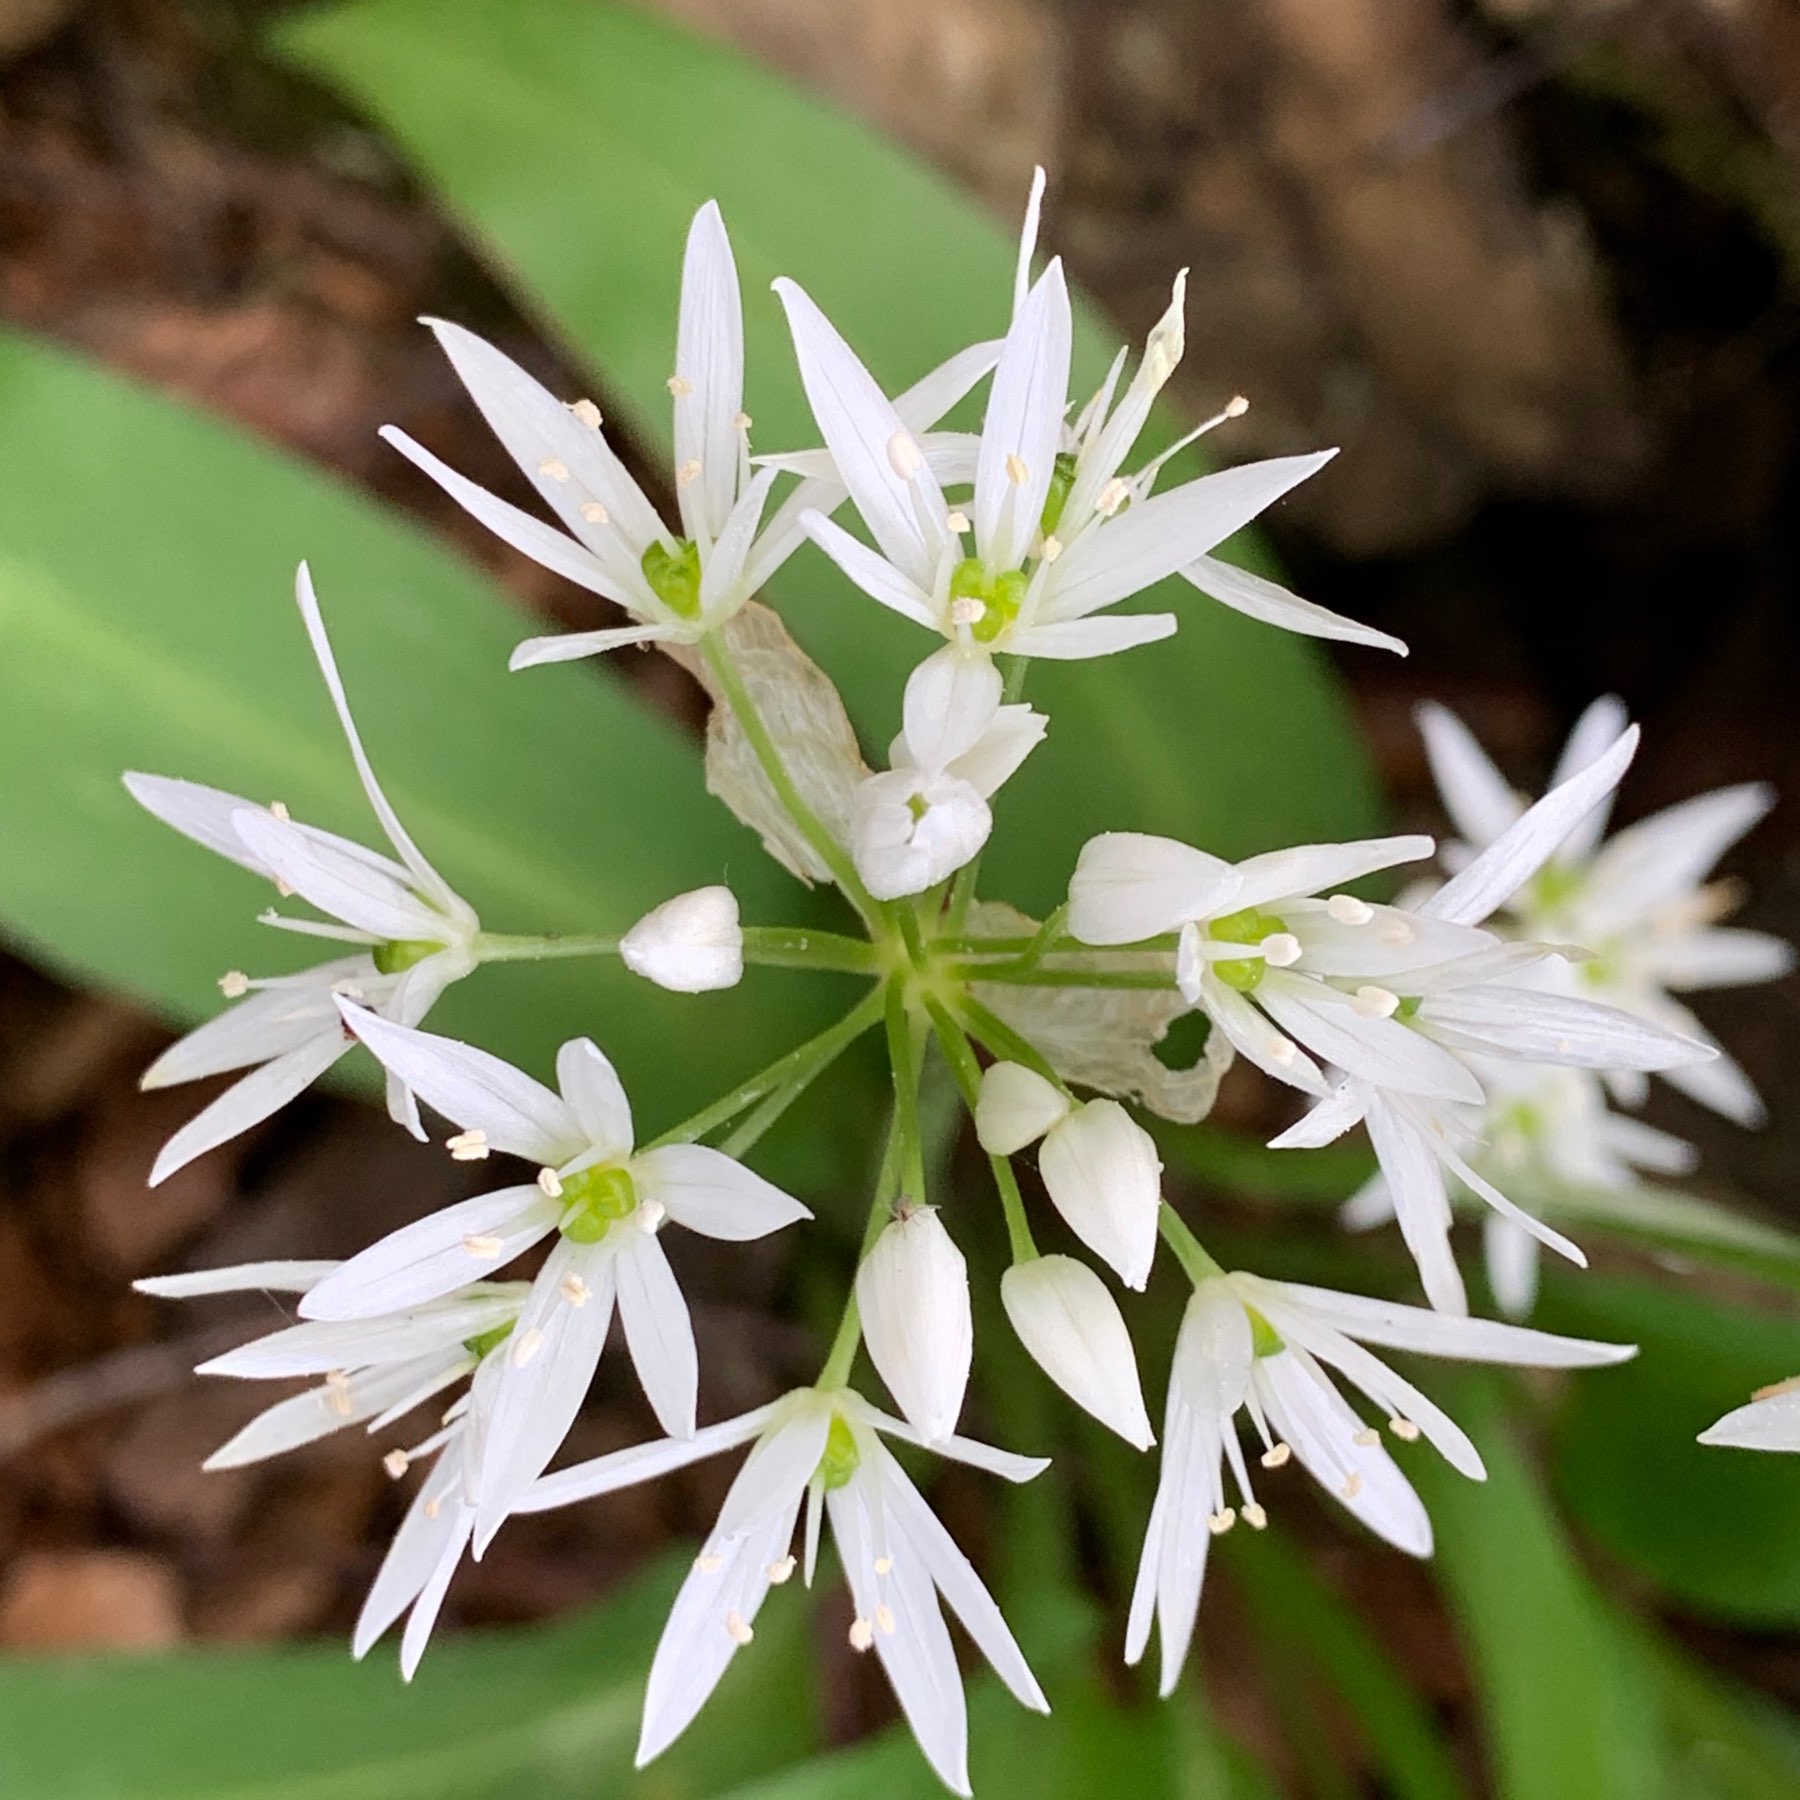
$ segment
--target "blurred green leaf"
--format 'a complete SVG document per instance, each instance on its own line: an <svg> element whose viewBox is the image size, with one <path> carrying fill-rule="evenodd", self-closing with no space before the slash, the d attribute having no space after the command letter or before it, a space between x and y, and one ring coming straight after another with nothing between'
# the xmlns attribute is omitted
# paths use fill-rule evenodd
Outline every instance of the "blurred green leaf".
<svg viewBox="0 0 1800 1800"><path fill-rule="evenodd" d="M1576 1382L1559 1434L1555 1467L1559 1493L1574 1518L1610 1552L1676 1600L1705 1613L1748 1623L1791 1626L1800 1619L1800 1465L1791 1457L1698 1445L1696 1435L1758 1388L1800 1370L1800 1318L1791 1306L1780 1317L1662 1283L1583 1278L1554 1282L1545 1294L1545 1324L1640 1345L1635 1361Z"/></svg>
<svg viewBox="0 0 1800 1800"><path fill-rule="evenodd" d="M0 1792L24 1800L485 1800L515 1791L539 1800L593 1800L594 1795L687 1800L808 1754L817 1738L806 1653L806 1597L799 1592L776 1594L760 1616L754 1653L737 1658L702 1722L640 1778L631 1774L645 1671L681 1569L665 1565L574 1620L536 1630L447 1635L432 1649L410 1688L399 1680L390 1643L358 1666L342 1647L243 1651L209 1649L160 1656L0 1661Z"/></svg>
<svg viewBox="0 0 1800 1800"><path fill-rule="evenodd" d="M1720 1676L1664 1640L1639 1627L1625 1624L1655 1683L1667 1727L1671 1795L1677 1800L1789 1800L1800 1791L1800 1722L1770 1700Z"/></svg>
<svg viewBox="0 0 1800 1800"><path fill-rule="evenodd" d="M1469 1377L1440 1396L1478 1444L1489 1469L1486 1483L1470 1483L1432 1454L1411 1457L1406 1466L1430 1509L1437 1538L1436 1562L1473 1670L1497 1800L1649 1800L1666 1792L1658 1725L1638 1667L1623 1652L1510 1428L1497 1381ZM1609 1371L1583 1378L1595 1386L1612 1379Z"/></svg>
<svg viewBox="0 0 1800 1800"><path fill-rule="evenodd" d="M671 892L730 877L751 919L792 916L799 890L703 790L698 751L611 677L550 670L547 687L506 674L506 653L522 627L468 566L355 493L224 425L42 343L0 335L0 485L9 496L0 562L0 924L31 953L81 979L121 989L181 1017L217 1010L216 978L231 966L275 974L316 959L318 949L255 924L268 887L153 820L125 795L119 773L137 767L289 803L298 817L379 842L291 599L295 565L309 555L359 720L394 801L421 843L494 930L619 930ZM560 1039L590 1030L621 1064L651 1130L698 1105L803 1032L842 987L762 972L733 994L686 1002L637 981L609 962L487 968L453 990L436 1019L542 1071ZM769 1005L775 983L792 999Z"/></svg>
<svg viewBox="0 0 1800 1800"><path fill-rule="evenodd" d="M815 443L770 279L786 273L804 284L893 391L967 344L1005 329L1016 243L928 171L868 130L730 51L628 7L585 0L483 1L447 9L434 0L356 0L303 15L281 29L279 43L375 114L464 218L533 309L543 308L601 374L616 413L659 450L668 449L668 394L683 236L695 207L716 196L732 233L745 291L749 395L759 451ZM994 889L1028 908L1055 903L1082 837L1100 829L1155 829L1187 835L1231 856L1307 837L1356 835L1376 817L1367 761L1314 651L1172 584L1140 602L1179 609L1183 628L1174 641L1097 663L1033 669L1033 695L1055 721L1049 741L1009 787L990 861ZM931 647L924 634L848 589L823 558L808 550L784 571L772 594L800 638L838 682L870 743L885 744L895 725L903 673ZM1086 308L1078 330L1078 372L1096 382L1116 340Z"/></svg>
<svg viewBox="0 0 1800 1800"><path fill-rule="evenodd" d="M1290 1682L1316 1707L1312 1677L1321 1674L1349 1709L1383 1779L1383 1790L1402 1800L1460 1800L1467 1794L1439 1727L1377 1639L1279 1531L1235 1532L1221 1563L1249 1599L1256 1630L1295 1679Z"/></svg>

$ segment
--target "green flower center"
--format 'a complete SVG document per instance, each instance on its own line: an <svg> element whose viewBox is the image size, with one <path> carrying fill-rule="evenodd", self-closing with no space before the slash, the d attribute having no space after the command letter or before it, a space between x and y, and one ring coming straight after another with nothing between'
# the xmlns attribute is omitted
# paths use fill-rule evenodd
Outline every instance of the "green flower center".
<svg viewBox="0 0 1800 1800"><path fill-rule="evenodd" d="M958 563L951 576L948 596L951 604L971 600L979 602L984 610L971 626L972 635L980 643L991 644L1016 621L1028 586L1028 579L1022 571L1013 570L995 574L980 557L969 557Z"/></svg>
<svg viewBox="0 0 1800 1800"><path fill-rule="evenodd" d="M680 539L672 550L660 543L652 543L644 552L641 561L642 571L653 592L678 617L692 623L700 618L701 563L697 546L692 540Z"/></svg>
<svg viewBox="0 0 1800 1800"><path fill-rule="evenodd" d="M1526 911L1554 914L1574 900L1583 886L1584 872L1579 866L1566 863L1551 862L1543 867L1533 879L1527 890Z"/></svg>
<svg viewBox="0 0 1800 1800"><path fill-rule="evenodd" d="M1411 1023L1419 1013L1423 1002L1423 996L1402 996L1392 1017L1402 1023Z"/></svg>
<svg viewBox="0 0 1800 1800"><path fill-rule="evenodd" d="M391 940L374 946L371 954L377 970L384 975L398 975L413 967L444 947L439 943L421 940Z"/></svg>
<svg viewBox="0 0 1800 1800"><path fill-rule="evenodd" d="M1040 522L1042 536L1048 537L1054 534L1060 522L1076 477L1077 459L1073 453L1059 451L1055 456L1052 473Z"/></svg>
<svg viewBox="0 0 1800 1800"><path fill-rule="evenodd" d="M620 1166L595 1166L562 1178L564 1209L559 1228L564 1237L578 1244L595 1244L602 1240L612 1225L629 1217L639 1204L635 1184L628 1170Z"/></svg>
<svg viewBox="0 0 1800 1800"><path fill-rule="evenodd" d="M1269 936L1287 931L1287 924L1281 917L1252 907L1216 919L1209 925L1209 935L1217 941L1259 945ZM1249 994L1255 990L1263 978L1266 968L1266 961L1260 957L1219 961L1211 963L1211 971L1225 984L1238 992Z"/></svg>
<svg viewBox="0 0 1800 1800"><path fill-rule="evenodd" d="M1286 1348L1284 1340L1266 1318L1254 1308L1246 1307L1251 1329L1253 1353L1256 1358L1265 1358L1278 1354Z"/></svg>
<svg viewBox="0 0 1800 1800"><path fill-rule="evenodd" d="M840 1414L834 1414L829 1427L825 1448L815 1473L827 1491L834 1491L843 1487L855 1473L860 1463L860 1453L848 1422Z"/></svg>
<svg viewBox="0 0 1800 1800"><path fill-rule="evenodd" d="M509 1322L495 1327L486 1332L464 1340L464 1346L479 1362L506 1341L513 1331L513 1324Z"/></svg>

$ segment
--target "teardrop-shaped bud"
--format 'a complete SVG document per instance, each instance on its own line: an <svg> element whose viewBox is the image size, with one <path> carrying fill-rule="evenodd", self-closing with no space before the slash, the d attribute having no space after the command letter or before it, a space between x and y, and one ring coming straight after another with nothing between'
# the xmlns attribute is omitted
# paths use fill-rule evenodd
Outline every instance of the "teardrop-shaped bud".
<svg viewBox="0 0 1800 1800"><path fill-rule="evenodd" d="M966 1261L943 1226L936 1208L927 1206L908 1209L885 1228L857 1273L855 1289L866 1341L873 1363L905 1417L927 1441L937 1442L954 1432L969 1378L972 1356L972 1319Z"/></svg>
<svg viewBox="0 0 1800 1800"><path fill-rule="evenodd" d="M1001 1061L990 1066L983 1075L975 1115L976 1134L983 1149L993 1155L1012 1155L1038 1139L1068 1115L1072 1102L1047 1079L1021 1064Z"/></svg>
<svg viewBox="0 0 1800 1800"><path fill-rule="evenodd" d="M1140 1451L1154 1443L1132 1344L1121 1311L1099 1276L1079 1260L1061 1255L1046 1255L1012 1266L1001 1280L1001 1300L1014 1330L1035 1361L1070 1398Z"/></svg>
<svg viewBox="0 0 1800 1800"><path fill-rule="evenodd" d="M620 941L620 956L630 971L672 992L697 993L734 987L743 974L743 941L737 900L729 888L717 884L681 894L663 903L639 920Z"/></svg>
<svg viewBox="0 0 1800 1800"><path fill-rule="evenodd" d="M1134 1290L1145 1287L1154 1257L1157 1238L1161 1166L1153 1140L1115 1100L1096 1100L1076 1107L1046 1135L1039 1154L1039 1169L1049 1196L1073 1231Z"/></svg>

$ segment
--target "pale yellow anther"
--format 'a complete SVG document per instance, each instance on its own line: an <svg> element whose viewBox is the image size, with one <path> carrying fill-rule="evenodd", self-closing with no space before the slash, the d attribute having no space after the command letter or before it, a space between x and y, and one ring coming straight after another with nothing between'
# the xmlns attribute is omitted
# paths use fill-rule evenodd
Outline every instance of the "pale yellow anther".
<svg viewBox="0 0 1800 1800"><path fill-rule="evenodd" d="M1796 1375L1762 1387L1753 1392L1752 1400L1758 1401L1773 1398L1800 1390L1800 1375Z"/></svg>
<svg viewBox="0 0 1800 1800"><path fill-rule="evenodd" d="M676 482L678 487L684 487L692 484L702 474L702 463L697 459L690 459L679 466L676 471Z"/></svg>
<svg viewBox="0 0 1800 1800"><path fill-rule="evenodd" d="M220 977L217 984L221 993L225 998L234 1000L243 997L249 990L250 983L247 974L240 970L230 970Z"/></svg>
<svg viewBox="0 0 1800 1800"><path fill-rule="evenodd" d="M579 1273L571 1272L566 1274L559 1285L559 1293L571 1306L579 1309L587 1304L591 1297L592 1291L585 1279Z"/></svg>
<svg viewBox="0 0 1800 1800"><path fill-rule="evenodd" d="M570 480L570 471L566 463L562 459L553 456L543 459L538 465L538 473L546 478L559 483L564 483Z"/></svg>
<svg viewBox="0 0 1800 1800"><path fill-rule="evenodd" d="M456 1134L446 1140L446 1148L454 1161L474 1161L485 1160L491 1152L485 1131L478 1128L472 1128Z"/></svg>
<svg viewBox="0 0 1800 1800"><path fill-rule="evenodd" d="M1364 1427L1353 1434L1354 1443L1362 1447L1373 1447L1380 1444L1380 1435L1378 1431L1372 1428Z"/></svg>
<svg viewBox="0 0 1800 1800"><path fill-rule="evenodd" d="M728 1634L734 1643L740 1647L747 1646L753 1639L754 1633L753 1629L737 1610L733 1609L726 1615L725 1626Z"/></svg>
<svg viewBox="0 0 1800 1800"><path fill-rule="evenodd" d="M987 608L983 601L974 597L962 597L951 603L950 616L952 624L961 627L971 627L985 616Z"/></svg>
<svg viewBox="0 0 1800 1800"><path fill-rule="evenodd" d="M1300 960L1303 950L1300 940L1293 933L1277 932L1263 938L1259 946L1268 965L1277 968L1289 967Z"/></svg>
<svg viewBox="0 0 1800 1800"><path fill-rule="evenodd" d="M1388 919L1379 933L1379 940L1386 945L1400 947L1410 944L1416 936L1416 931L1412 924L1403 917L1397 915Z"/></svg>
<svg viewBox="0 0 1800 1800"><path fill-rule="evenodd" d="M1328 915L1339 923L1356 926L1368 923L1374 915L1374 909L1365 902L1350 894L1338 893L1330 896L1326 903Z"/></svg>
<svg viewBox="0 0 1800 1800"><path fill-rule="evenodd" d="M873 1567L876 1575L884 1577L891 1573L894 1566L892 1556L884 1555L875 1560Z"/></svg>
<svg viewBox="0 0 1800 1800"><path fill-rule="evenodd" d="M1044 538L1041 549L1042 560L1046 563L1053 563L1059 558L1063 551L1063 545L1059 539L1052 535Z"/></svg>
<svg viewBox="0 0 1800 1800"><path fill-rule="evenodd" d="M1244 395L1235 395L1222 410L1225 417L1229 419L1234 419L1244 416L1250 408L1250 401Z"/></svg>
<svg viewBox="0 0 1800 1800"><path fill-rule="evenodd" d="M1279 1442L1270 1447L1260 1458L1261 1466L1266 1469L1275 1470L1284 1466L1291 1458L1291 1446L1284 1442Z"/></svg>
<svg viewBox="0 0 1800 1800"><path fill-rule="evenodd" d="M461 1241L466 1253L479 1260L496 1260L502 1253L505 1247L503 1238L490 1234L468 1234Z"/></svg>
<svg viewBox="0 0 1800 1800"><path fill-rule="evenodd" d="M334 1370L327 1374L324 1387L324 1402L329 1411L339 1418L349 1418L354 1413L354 1403L349 1375L343 1370Z"/></svg>
<svg viewBox="0 0 1800 1800"><path fill-rule="evenodd" d="M1207 1516L1208 1529L1212 1535L1219 1536L1230 1530L1236 1522L1236 1511L1232 1508L1226 1507Z"/></svg>
<svg viewBox="0 0 1800 1800"><path fill-rule="evenodd" d="M693 1567L698 1572L708 1574L717 1573L723 1566L723 1559L715 1553L703 1552L694 1559Z"/></svg>
<svg viewBox="0 0 1800 1800"><path fill-rule="evenodd" d="M1421 1435L1420 1428L1416 1422L1401 1416L1397 1416L1388 1420L1388 1429L1398 1439L1405 1442L1415 1442Z"/></svg>
<svg viewBox="0 0 1800 1800"><path fill-rule="evenodd" d="M791 1555L786 1555L767 1566L765 1573L770 1583L774 1585L782 1585L792 1577L796 1568L796 1559Z"/></svg>
<svg viewBox="0 0 1800 1800"><path fill-rule="evenodd" d="M1400 997L1391 991L1376 985L1363 985L1358 987L1352 1001L1352 1010L1360 1017L1375 1019L1389 1019L1399 1009Z"/></svg>
<svg viewBox="0 0 1800 1800"><path fill-rule="evenodd" d="M363 989L352 978L346 977L333 982L329 991L344 998L360 1002L364 997Z"/></svg>
<svg viewBox="0 0 1800 1800"><path fill-rule="evenodd" d="M732 428L738 432L748 434L752 428L753 420L747 412L741 410L733 416Z"/></svg>
<svg viewBox="0 0 1800 1800"><path fill-rule="evenodd" d="M610 522L610 515L606 507L598 501L583 502L579 509L580 515L585 521L595 525L604 526Z"/></svg>
<svg viewBox="0 0 1800 1800"><path fill-rule="evenodd" d="M1290 1066L1297 1061L1299 1054L1298 1046L1291 1040L1284 1037L1278 1037L1271 1042L1268 1050L1272 1060L1284 1067Z"/></svg>
<svg viewBox="0 0 1800 1800"><path fill-rule="evenodd" d="M438 1498L434 1497L425 1502L422 1509L423 1513L426 1518L434 1520L439 1517L441 1510L441 1502Z"/></svg>
<svg viewBox="0 0 1800 1800"><path fill-rule="evenodd" d="M1016 486L1024 486L1030 481L1030 469L1024 459L1015 453L1008 453L1005 459L1006 472L1010 481Z"/></svg>
<svg viewBox="0 0 1800 1800"><path fill-rule="evenodd" d="M893 471L902 481L910 481L922 466L923 455L918 444L911 434L903 430L895 433L889 438L887 445L887 457Z"/></svg>
<svg viewBox="0 0 1800 1800"><path fill-rule="evenodd" d="M1130 497L1130 485L1120 477L1113 477L1102 489L1096 500L1096 509L1104 516L1110 517L1118 511Z"/></svg>
<svg viewBox="0 0 1800 1800"><path fill-rule="evenodd" d="M276 876L274 880L274 886L279 897L286 898L292 897L297 891L293 885L284 878Z"/></svg>
<svg viewBox="0 0 1800 1800"><path fill-rule="evenodd" d="M693 383L678 373L670 376L666 384L671 395L677 398L689 396L694 392Z"/></svg>
<svg viewBox="0 0 1800 1800"><path fill-rule="evenodd" d="M563 1189L561 1179L553 1168L546 1166L540 1169L536 1178L536 1184L547 1197L554 1199L561 1196Z"/></svg>
<svg viewBox="0 0 1800 1800"><path fill-rule="evenodd" d="M875 1623L883 1634L893 1636L897 1629L897 1618L891 1607L884 1603L877 1606L875 1613Z"/></svg>
<svg viewBox="0 0 1800 1800"><path fill-rule="evenodd" d="M848 1632L848 1641L851 1648L859 1653L867 1652L872 1646L874 1639L874 1627L868 1619L857 1618L852 1623Z"/></svg>
<svg viewBox="0 0 1800 1800"><path fill-rule="evenodd" d="M581 398L569 404L569 410L576 420L590 429L598 431L603 423L601 411L591 399Z"/></svg>
<svg viewBox="0 0 1800 1800"><path fill-rule="evenodd" d="M946 514L945 523L946 529L953 534L960 535L968 532L971 528L971 523L967 515L959 509L953 509Z"/></svg>
<svg viewBox="0 0 1800 1800"><path fill-rule="evenodd" d="M288 806L280 800L270 802L269 809L270 813L277 819L286 822L291 821L291 816Z"/></svg>
<svg viewBox="0 0 1800 1800"><path fill-rule="evenodd" d="M1340 1490L1341 1497L1347 1500L1353 1500L1359 1496L1363 1487L1363 1479L1360 1473L1356 1471L1351 1471Z"/></svg>
<svg viewBox="0 0 1800 1800"><path fill-rule="evenodd" d="M640 1229L648 1235L654 1235L667 1219L667 1208L659 1201L647 1197L640 1201L636 1210L636 1221Z"/></svg>
<svg viewBox="0 0 1800 1800"><path fill-rule="evenodd" d="M405 1450L396 1448L388 1452L382 1459L384 1470L391 1479L398 1480L405 1475L410 1465L410 1458Z"/></svg>
<svg viewBox="0 0 1800 1800"><path fill-rule="evenodd" d="M1264 1530L1267 1525L1267 1513L1260 1503L1246 1502L1241 1509L1241 1516L1244 1522L1253 1529L1259 1531Z"/></svg>
<svg viewBox="0 0 1800 1800"><path fill-rule="evenodd" d="M544 1333L537 1326L526 1329L517 1339L512 1350L511 1361L515 1368L525 1368L536 1356L544 1344Z"/></svg>

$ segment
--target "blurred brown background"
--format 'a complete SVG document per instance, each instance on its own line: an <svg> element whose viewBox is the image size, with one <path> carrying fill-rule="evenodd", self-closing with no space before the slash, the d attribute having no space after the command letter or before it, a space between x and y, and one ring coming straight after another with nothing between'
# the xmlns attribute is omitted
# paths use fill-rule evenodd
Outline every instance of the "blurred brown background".
<svg viewBox="0 0 1800 1800"><path fill-rule="evenodd" d="M1268 522L1301 592L1408 638L1412 658L1339 657L1400 814L1436 823L1409 710L1427 692L1456 704L1524 785L1540 776L1572 715L1597 691L1619 690L1650 729L1623 814L1752 775L1800 793L1795 719L1800 542L1800 8L1778 0L667 0L668 6L889 128L1012 219L1034 160L1053 171L1047 240L1134 336L1162 309L1172 268L1190 267L1187 400L1198 412L1241 390L1254 404L1220 451L1234 459L1338 443L1347 452ZM251 1639L343 1627L376 1562L394 1501L361 1443L327 1444L270 1472L203 1476L196 1465L261 1399L187 1378L196 1357L259 1324L266 1308L181 1319L128 1293L134 1275L184 1263L346 1248L454 1193L466 1172L414 1149L353 1103L315 1096L149 1195L142 1182L156 1146L197 1103L190 1091L140 1097L134 1076L165 1039L156 1023L6 962L0 982L0 1647ZM258 49L272 7L218 0L0 0L0 314L202 401L436 519L530 606L568 605L548 576L496 550L375 440L377 425L399 419L492 485L511 477L414 316L438 311L481 327L548 375L557 362L374 134ZM453 1617L516 1618L570 1606L704 1511L717 1470L612 1503L522 1523L458 1583ZM1658 1118L1704 1144L1709 1172L1765 1206L1800 1215L1788 1175L1800 1160L1793 984L1701 1006L1765 1089L1776 1122L1752 1137L1659 1096ZM757 1399L771 1373L803 1375L808 1346L752 1314L766 1270L737 1260L730 1306L696 1268L699 1326ZM1733 862L1756 890L1747 922L1800 936L1796 809L1786 804ZM1402 1654L1428 1691L1455 1679L1439 1631L1388 1562L1382 1580ZM579 1450L638 1436L639 1403L613 1364ZM1800 1670L1770 1650L1758 1675L1800 1697Z"/></svg>

